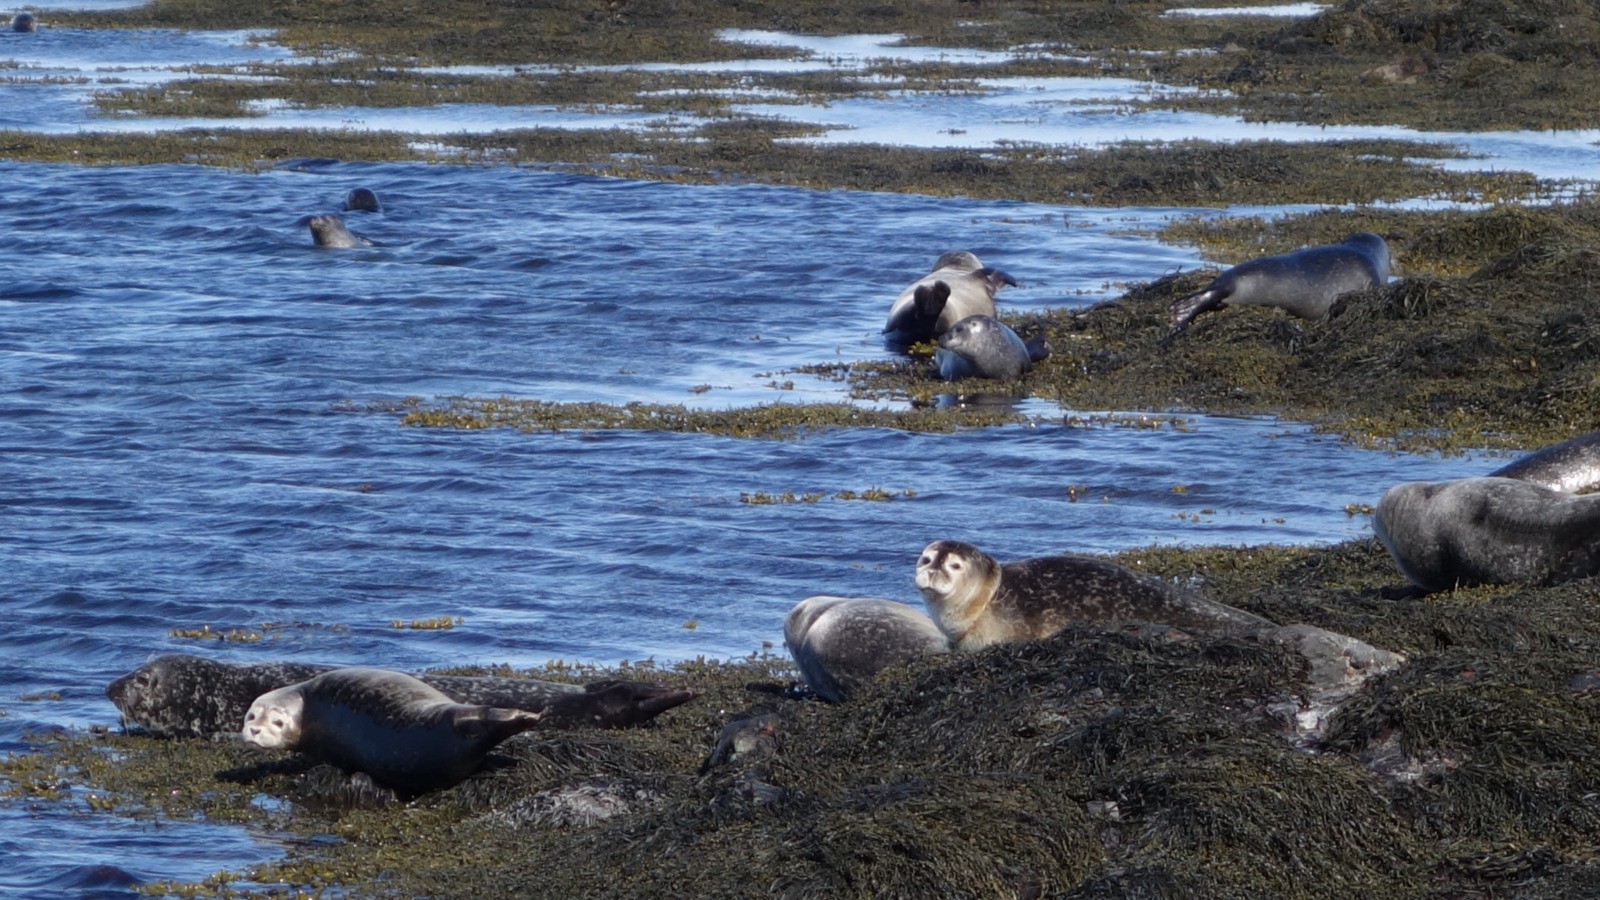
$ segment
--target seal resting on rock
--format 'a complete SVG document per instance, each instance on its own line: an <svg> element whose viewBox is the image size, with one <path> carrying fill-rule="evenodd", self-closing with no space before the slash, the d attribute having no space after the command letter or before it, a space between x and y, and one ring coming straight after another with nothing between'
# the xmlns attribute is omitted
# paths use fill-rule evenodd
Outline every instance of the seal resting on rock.
<svg viewBox="0 0 1600 900"><path fill-rule="evenodd" d="M1528 583L1546 584L1600 574L1600 494L1574 495L1527 481L1500 476L1437 482L1408 482L1391 487L1380 500L1373 521L1374 531L1403 574L1418 587L1430 592L1478 584Z"/></svg>
<svg viewBox="0 0 1600 900"><path fill-rule="evenodd" d="M807 685L826 701L842 702L883 669L931 653L949 652L949 642L938 626L924 614L903 603L880 599L813 596L798 602L787 616L784 629L785 643Z"/></svg>
<svg viewBox="0 0 1600 900"><path fill-rule="evenodd" d="M267 748L291 750L408 793L416 794L453 785L474 773L490 750L508 738L538 725L540 714L527 711L458 703L413 676L388 670L359 667L337 669L257 697L244 719L241 734L247 742Z"/></svg>
<svg viewBox="0 0 1600 900"><path fill-rule="evenodd" d="M963 319L939 336L934 362L942 378L949 382L971 377L1014 381L1030 368L1033 363L1046 357L1049 351L1041 337L1025 343L1011 328L991 316L975 315Z"/></svg>
<svg viewBox="0 0 1600 900"><path fill-rule="evenodd" d="M317 246L335 249L345 249L371 247L375 246L374 242L363 236L348 230L339 216L331 214L309 216L301 221L308 226L314 242Z"/></svg>
<svg viewBox="0 0 1600 900"><path fill-rule="evenodd" d="M1269 620L1188 592L1107 561L1072 555L1045 557L1002 564L969 543L945 540L929 543L918 560L915 578L931 616L958 650L969 651L1000 643L1028 641L1046 637L1073 623L1115 623L1137 621L1202 631L1245 632L1275 627Z"/></svg>
<svg viewBox="0 0 1600 900"><path fill-rule="evenodd" d="M1385 284L1390 270L1390 252L1382 236L1360 231L1337 244L1308 247L1294 252L1251 260L1222 272L1206 288L1175 300L1171 309L1174 328L1182 329L1203 312L1227 306L1252 305L1275 306L1301 318L1317 318L1325 315L1339 295Z"/></svg>
<svg viewBox="0 0 1600 900"><path fill-rule="evenodd" d="M897 347L905 347L937 337L963 318L974 315L996 315L994 297L1002 286L1018 284L1013 277L1001 270L984 266L974 254L966 251L950 251L937 259L931 272L903 290L892 306L883 332L887 344Z"/></svg>
<svg viewBox="0 0 1600 900"><path fill-rule="evenodd" d="M1511 478L1529 482L1554 490L1570 493L1588 492L1600 486L1600 432L1591 432L1534 452L1492 472L1489 477Z"/></svg>
<svg viewBox="0 0 1600 900"><path fill-rule="evenodd" d="M381 212L381 205L375 192L368 188L359 187L349 191L344 198L343 209L348 211Z"/></svg>
<svg viewBox="0 0 1600 900"><path fill-rule="evenodd" d="M257 696L338 668L330 665L281 662L231 665L187 654L169 654L158 657L113 681L106 689L107 697L116 705L125 722L157 736L177 738L235 735L246 713ZM654 684L604 680L588 686L518 678L423 675L417 677L457 702L545 712L544 727L625 726L642 722L698 696L693 691Z"/></svg>

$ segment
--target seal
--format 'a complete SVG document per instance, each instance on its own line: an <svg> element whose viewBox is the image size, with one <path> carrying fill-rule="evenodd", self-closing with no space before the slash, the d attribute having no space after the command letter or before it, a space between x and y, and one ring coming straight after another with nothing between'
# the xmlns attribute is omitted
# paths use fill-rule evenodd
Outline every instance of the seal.
<svg viewBox="0 0 1600 900"><path fill-rule="evenodd" d="M955 381L971 377L1005 380L1016 380L1034 363L1048 356L1049 349L1040 336L1026 343L1010 328L991 316L974 314L961 320L938 337L939 349L935 352L934 363L944 381Z"/></svg>
<svg viewBox="0 0 1600 900"><path fill-rule="evenodd" d="M1203 312L1228 306L1257 305L1278 307L1301 318L1317 318L1325 315L1339 295L1384 284L1388 278L1391 260L1387 244L1380 235L1360 231L1337 244L1308 247L1294 252L1251 260L1222 272L1206 288L1175 300L1171 309L1174 328L1182 329Z"/></svg>
<svg viewBox="0 0 1600 900"><path fill-rule="evenodd" d="M1569 493L1589 492L1600 486L1600 432L1591 432L1534 452L1490 473L1489 477L1498 477L1522 480L1554 490Z"/></svg>
<svg viewBox="0 0 1600 900"><path fill-rule="evenodd" d="M338 668L331 665L278 662L243 665L223 663L187 654L162 655L111 682L105 693L121 713L124 726L133 726L156 736L174 738L208 738L234 734L257 696ZM694 691L652 684L610 680L581 685L517 678L422 675L418 677L456 702L545 712L544 728L623 727L642 722L698 696Z"/></svg>
<svg viewBox="0 0 1600 900"><path fill-rule="evenodd" d="M363 236L348 230L340 217L334 214L324 214L306 217L300 221L309 227L314 242L317 246L336 249L362 248L375 246L374 242Z"/></svg>
<svg viewBox="0 0 1600 900"><path fill-rule="evenodd" d="M907 347L914 343L933 339L962 319L972 315L996 315L994 296L1005 285L1017 286L1016 280L1004 271L982 265L977 256L967 251L952 251L939 256L930 273L903 290L892 306L883 332L887 344L898 347Z"/></svg>
<svg viewBox="0 0 1600 900"><path fill-rule="evenodd" d="M32 33L37 31L37 18L31 13L24 12L16 15L12 20L10 30L17 33Z"/></svg>
<svg viewBox="0 0 1600 900"><path fill-rule="evenodd" d="M1431 593L1469 585L1519 583L1548 584L1600 574L1600 494L1574 495L1528 481L1500 476L1437 482L1407 482L1392 487L1382 496L1373 519L1374 531L1402 573L1417 587Z"/></svg>
<svg viewBox="0 0 1600 900"><path fill-rule="evenodd" d="M1073 623L1155 622L1183 629L1225 633L1257 632L1276 626L1269 620L1179 589L1111 562L1073 555L1044 557L1001 564L971 544L943 539L927 545L917 562L916 581L931 616L958 650L969 651L1000 643L1030 641L1048 636Z"/></svg>
<svg viewBox="0 0 1600 900"><path fill-rule="evenodd" d="M354 211L377 212L381 211L381 205L375 192L368 188L359 187L349 191L344 198L343 207L344 211Z"/></svg>
<svg viewBox="0 0 1600 900"><path fill-rule="evenodd" d="M474 773L490 750L508 738L538 725L540 713L459 703L414 677L390 670L358 667L331 670L302 682L265 693L255 700L245 717L241 733L247 742L269 749L289 749L412 795L453 785Z"/></svg>
<svg viewBox="0 0 1600 900"><path fill-rule="evenodd" d="M789 611L784 628L785 644L807 684L823 699L833 702L844 702L885 668L929 654L947 652L950 644L938 626L921 612L903 603L882 599L818 595L801 600Z"/></svg>

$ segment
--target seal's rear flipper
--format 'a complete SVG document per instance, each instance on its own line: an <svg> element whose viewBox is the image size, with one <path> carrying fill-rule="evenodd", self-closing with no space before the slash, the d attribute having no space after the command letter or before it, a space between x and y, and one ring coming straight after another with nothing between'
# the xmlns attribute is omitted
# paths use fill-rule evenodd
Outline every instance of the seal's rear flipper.
<svg viewBox="0 0 1600 900"><path fill-rule="evenodd" d="M601 681L586 685L584 692L562 696L553 701L544 711L546 727L574 727L586 725L605 727L623 727L648 721L663 712L697 698L699 693L687 689L647 683L616 681Z"/></svg>
<svg viewBox="0 0 1600 900"><path fill-rule="evenodd" d="M1031 362L1039 362L1047 358L1051 352L1044 334L1039 334L1027 339L1025 343Z"/></svg>
<svg viewBox="0 0 1600 900"><path fill-rule="evenodd" d="M1171 312L1174 328L1182 329L1201 313L1224 306L1224 294L1220 291L1209 288L1186 295L1173 302Z"/></svg>

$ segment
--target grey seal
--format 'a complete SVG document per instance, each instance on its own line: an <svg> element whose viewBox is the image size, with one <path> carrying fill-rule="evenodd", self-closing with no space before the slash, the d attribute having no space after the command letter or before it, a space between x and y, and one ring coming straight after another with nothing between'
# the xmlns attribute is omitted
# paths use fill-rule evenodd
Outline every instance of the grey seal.
<svg viewBox="0 0 1600 900"><path fill-rule="evenodd" d="M1523 457L1490 473L1489 477L1510 478L1530 482L1553 490L1571 493L1588 492L1600 486L1600 432L1592 432L1556 444Z"/></svg>
<svg viewBox="0 0 1600 900"><path fill-rule="evenodd" d="M375 246L373 241L348 229L341 218L334 214L323 214L306 217L301 222L308 226L314 242L317 246L335 249L344 249L370 247Z"/></svg>
<svg viewBox="0 0 1600 900"><path fill-rule="evenodd" d="M935 338L962 319L972 315L996 315L994 296L1003 285L1017 285L1016 280L1004 271L982 265L977 256L967 251L951 251L940 256L929 273L903 290L892 306L883 332L888 345L903 347Z"/></svg>
<svg viewBox="0 0 1600 900"><path fill-rule="evenodd" d="M784 626L785 643L806 682L821 698L840 703L886 668L927 654L948 652L950 643L937 625L921 612L906 604L888 600L820 595L801 600L789 612Z"/></svg>
<svg viewBox="0 0 1600 900"><path fill-rule="evenodd" d="M1392 487L1382 496L1373 519L1374 531L1403 574L1418 587L1431 592L1478 584L1551 583L1600 574L1600 494L1574 495L1526 481L1501 476L1437 482L1407 482Z"/></svg>
<svg viewBox="0 0 1600 900"><path fill-rule="evenodd" d="M1041 337L1025 343L1010 327L988 315L973 315L960 320L938 338L939 349L935 353L934 362L942 378L949 382L971 377L1003 380L1016 380L1034 364L1048 355L1048 349Z"/></svg>
<svg viewBox="0 0 1600 900"><path fill-rule="evenodd" d="M31 13L24 12L16 15L11 22L10 30L17 33L29 33L36 32L37 28L37 18Z"/></svg>
<svg viewBox="0 0 1600 900"><path fill-rule="evenodd" d="M1046 637L1073 623L1147 622L1209 632L1255 632L1276 626L1269 620L1186 591L1111 562L1073 555L1044 557L1001 564L971 544L941 539L926 546L918 561L915 580L931 616L958 650L969 651L1000 643L1028 641Z"/></svg>
<svg viewBox="0 0 1600 900"><path fill-rule="evenodd" d="M369 188L359 187L347 192L343 204L343 210L350 211L381 212L381 205L375 192Z"/></svg>
<svg viewBox="0 0 1600 900"><path fill-rule="evenodd" d="M1233 305L1258 305L1278 307L1301 318L1317 318L1325 315L1339 295L1384 284L1389 274L1391 262L1388 246L1382 237L1367 231L1350 235L1342 243L1309 247L1290 253L1251 260L1224 271L1205 288L1175 300L1171 309L1174 327L1181 329L1205 311Z"/></svg>
<svg viewBox="0 0 1600 900"><path fill-rule="evenodd" d="M506 739L536 726L542 715L528 711L458 703L411 675L384 669L357 667L336 669L259 696L247 712L240 732L247 742L266 748L291 750L413 795L453 785L474 773L490 750Z"/></svg>
<svg viewBox="0 0 1600 900"><path fill-rule="evenodd" d="M177 738L212 737L235 734L254 699L266 692L309 679L338 667L330 665L281 662L233 665L186 654L167 654L154 659L111 682L105 693L121 713L123 722L158 736ZM417 677L457 702L544 712L544 728L567 728L583 726L619 727L640 723L697 697L693 691L645 683L605 681L581 685L517 678L422 675Z"/></svg>

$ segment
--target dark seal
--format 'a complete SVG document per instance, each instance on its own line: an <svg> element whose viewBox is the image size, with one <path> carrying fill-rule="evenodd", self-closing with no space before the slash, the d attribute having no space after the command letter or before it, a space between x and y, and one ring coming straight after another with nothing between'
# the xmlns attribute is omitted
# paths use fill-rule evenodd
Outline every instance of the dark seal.
<svg viewBox="0 0 1600 900"><path fill-rule="evenodd" d="M381 205L375 192L369 188L359 187L349 191L344 198L343 210L350 211L377 212L381 211Z"/></svg>
<svg viewBox="0 0 1600 900"><path fill-rule="evenodd" d="M1222 272L1206 288L1175 300L1171 309L1174 327L1182 329L1203 312L1228 306L1257 305L1278 307L1301 318L1317 318L1326 314L1336 299L1343 294L1385 284L1390 270L1390 252L1382 236L1362 231L1337 244L1309 247L1291 253L1251 260Z"/></svg>
<svg viewBox="0 0 1600 900"><path fill-rule="evenodd" d="M940 256L929 273L903 290L892 306L883 331L887 345L901 348L937 337L963 318L974 315L995 316L995 296L1002 286L1018 284L1014 278L1001 270L984 266L974 254L966 251L951 251Z"/></svg>
<svg viewBox="0 0 1600 900"><path fill-rule="evenodd" d="M923 613L903 603L883 599L813 596L800 601L788 614L784 627L785 643L805 681L819 697L834 702L844 701L884 669L928 654L948 652L950 643L938 626Z"/></svg>
<svg viewBox="0 0 1600 900"><path fill-rule="evenodd" d="M37 31L37 18L31 13L24 12L16 15L11 22L10 30L17 33L32 33Z"/></svg>
<svg viewBox="0 0 1600 900"><path fill-rule="evenodd" d="M968 543L944 540L929 543L918 560L915 580L932 617L958 650L968 651L999 643L1030 641L1048 636L1071 624L1145 622L1209 632L1255 632L1275 626L1269 620L1183 590L1108 561L1072 555L1045 557L1002 564Z"/></svg>

